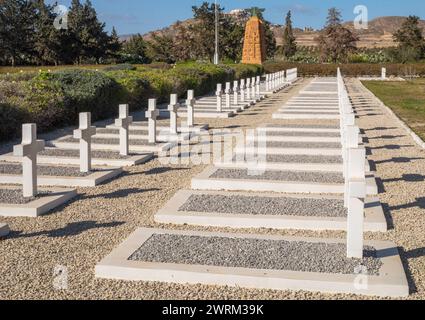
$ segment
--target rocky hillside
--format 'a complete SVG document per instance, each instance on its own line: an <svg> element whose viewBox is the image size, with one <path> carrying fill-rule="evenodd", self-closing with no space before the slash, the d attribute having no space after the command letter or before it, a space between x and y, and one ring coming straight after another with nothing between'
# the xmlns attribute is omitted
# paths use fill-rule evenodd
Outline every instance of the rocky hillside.
<svg viewBox="0 0 425 320"><path fill-rule="evenodd" d="M357 46L371 48L378 47L387 47L394 46L393 37L393 33L398 30L406 18L398 16L389 16L385 17L380 17L370 21L368 30L354 30L353 22L348 22L344 24L358 34L360 40ZM315 38L317 37L320 31L307 28L305 29L295 29L295 37L296 35L298 45L303 46L316 46ZM159 30L153 31L144 35L145 39L149 39L153 33L166 34L172 36L176 33L176 23L166 28ZM273 25L272 28L276 37L278 45L283 43L282 42L283 29L281 25ZM119 38L124 41L132 35L124 35ZM425 32L425 21L421 19L420 23ZM192 19L188 20L179 23L187 24L192 23Z"/></svg>

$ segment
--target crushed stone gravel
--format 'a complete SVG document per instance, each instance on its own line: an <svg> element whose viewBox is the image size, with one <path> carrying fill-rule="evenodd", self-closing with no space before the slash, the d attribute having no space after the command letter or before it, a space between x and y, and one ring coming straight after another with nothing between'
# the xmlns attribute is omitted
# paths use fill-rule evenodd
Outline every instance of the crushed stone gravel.
<svg viewBox="0 0 425 320"><path fill-rule="evenodd" d="M287 181L300 182L329 183L344 183L344 179L342 173L326 172L315 172L293 171L283 171L273 170L262 172L257 173L259 174L254 174L248 170L244 169L219 169L211 175L210 178L217 179L230 179L253 180Z"/></svg>
<svg viewBox="0 0 425 320"><path fill-rule="evenodd" d="M379 271L382 265L382 261L376 257L376 250L371 247L365 247L365 259L351 259L346 257L346 245L342 244L312 243L311 242L266 240L260 239L190 236L163 234L154 234L134 253L128 259L134 261L214 266L246 268L253 269L282 270L338 274L355 274L356 267L365 266L369 275L379 275Z"/></svg>
<svg viewBox="0 0 425 320"><path fill-rule="evenodd" d="M265 196L215 195L206 194L200 195L191 195L187 201L179 209L179 211L208 212L235 214L268 215L312 216L319 217L347 217L347 209L345 209L343 200L334 199L316 198L269 197Z"/></svg>

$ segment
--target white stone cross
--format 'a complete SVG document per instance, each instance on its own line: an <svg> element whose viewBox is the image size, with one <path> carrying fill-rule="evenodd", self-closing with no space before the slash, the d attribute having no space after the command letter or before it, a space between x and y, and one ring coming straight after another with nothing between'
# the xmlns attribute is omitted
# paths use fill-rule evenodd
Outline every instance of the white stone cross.
<svg viewBox="0 0 425 320"><path fill-rule="evenodd" d="M247 78L246 81L246 92L247 100L250 101L251 99L251 78Z"/></svg>
<svg viewBox="0 0 425 320"><path fill-rule="evenodd" d="M259 99L261 94L260 86L261 82L261 78L262 77L258 76L256 78L256 94L258 97Z"/></svg>
<svg viewBox="0 0 425 320"><path fill-rule="evenodd" d="M129 127L133 121L133 117L129 115L129 105L127 104L121 104L123 105L119 105L119 118L115 120L115 126L119 127L120 145L120 155L127 156L129 153Z"/></svg>
<svg viewBox="0 0 425 320"><path fill-rule="evenodd" d="M32 197L37 195L37 153L44 150L45 144L44 140L37 140L37 133L36 124L24 124L22 127L22 144L14 146L14 155L22 158L22 166L23 172L22 176L23 188L23 197Z"/></svg>
<svg viewBox="0 0 425 320"><path fill-rule="evenodd" d="M387 70L384 66L381 71L381 76L382 80L386 80L386 78Z"/></svg>
<svg viewBox="0 0 425 320"><path fill-rule="evenodd" d="M256 101L256 87L255 89L256 83L256 79L257 78L253 77L251 79L251 96L252 100Z"/></svg>
<svg viewBox="0 0 425 320"><path fill-rule="evenodd" d="M226 104L226 109L230 109L231 107L231 92L232 94L231 88L231 84L230 82L226 82L225 88Z"/></svg>
<svg viewBox="0 0 425 320"><path fill-rule="evenodd" d="M347 180L348 188L348 195L346 194L348 201L347 233L347 258L356 258L363 259L364 241L364 207L366 195L365 163L366 156L366 152L365 148L354 148L349 150L348 159L349 164L348 181Z"/></svg>
<svg viewBox="0 0 425 320"><path fill-rule="evenodd" d="M222 88L222 84L217 84L216 96L217 98L217 110L218 112L222 112L222 95L223 91Z"/></svg>
<svg viewBox="0 0 425 320"><path fill-rule="evenodd" d="M241 79L240 82L240 94L241 102L245 102L245 90L246 88L245 83L245 79Z"/></svg>
<svg viewBox="0 0 425 320"><path fill-rule="evenodd" d="M239 103L238 101L239 95L239 83L236 79L233 83L233 103L236 107Z"/></svg>
<svg viewBox="0 0 425 320"><path fill-rule="evenodd" d="M180 106L180 105L178 101L178 95L176 94L171 94L170 99L170 103L168 106L168 110L170 114L170 134L174 134L177 135L178 133L177 120L177 113Z"/></svg>
<svg viewBox="0 0 425 320"><path fill-rule="evenodd" d="M145 114L146 118L148 118L148 141L150 144L154 144L157 142L156 135L157 134L156 129L156 121L160 114L158 109L157 108L157 99L149 99L148 102L148 109L146 113Z"/></svg>
<svg viewBox="0 0 425 320"><path fill-rule="evenodd" d="M194 90L188 90L187 95L186 105L187 107L187 126L190 128L194 126L194 108L196 100L195 99Z"/></svg>
<svg viewBox="0 0 425 320"><path fill-rule="evenodd" d="M79 129L74 130L74 138L80 140L80 171L84 173L91 171L91 137L96 134L96 127L91 126L91 113L79 113Z"/></svg>

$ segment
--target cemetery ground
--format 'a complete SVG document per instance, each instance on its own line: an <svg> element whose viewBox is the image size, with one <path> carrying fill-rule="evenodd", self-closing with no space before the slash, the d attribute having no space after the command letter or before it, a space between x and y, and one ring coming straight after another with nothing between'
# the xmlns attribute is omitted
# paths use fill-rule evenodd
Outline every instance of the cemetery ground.
<svg viewBox="0 0 425 320"><path fill-rule="evenodd" d="M425 92L424 88L425 82L425 78L420 78L414 80L398 82L400 81L364 81L363 84L377 96L385 105L389 107L417 134L423 139L425 139Z"/></svg>
<svg viewBox="0 0 425 320"><path fill-rule="evenodd" d="M1 218L2 222L8 223L12 231L7 238L0 240L1 261L0 266L0 299L348 299L376 299L372 297L339 294L335 295L307 292L256 290L251 289L196 285L180 285L155 282L132 282L103 280L94 278L95 265L126 239L136 229L141 227L204 231L234 232L269 235L334 238L345 239L346 233L337 231L315 232L309 231L261 229L235 230L189 226L163 225L154 222L154 215L180 190L190 188L191 179L205 169L206 165L188 166L164 165L157 159L141 165L126 168L120 178L90 189L78 188L79 196L66 205L45 216L36 219L24 218ZM408 299L425 299L425 222L424 218L425 202L423 195L425 188L425 151L419 147L393 117L384 110L363 89L359 80L348 80L348 89L354 95L361 93L354 102L358 117L357 122L363 133L367 144L368 158L373 161L380 188L379 196L383 205L390 231L383 233L365 233L365 240L389 240L397 244L408 279L411 293ZM273 114L287 101L309 83L310 79L304 79L297 85L281 92L231 119L197 119L195 124L208 123L211 129L250 129L266 123L275 124L336 124L335 120L271 120ZM53 285L54 279L53 271L57 265L68 268L68 290L56 290Z"/></svg>

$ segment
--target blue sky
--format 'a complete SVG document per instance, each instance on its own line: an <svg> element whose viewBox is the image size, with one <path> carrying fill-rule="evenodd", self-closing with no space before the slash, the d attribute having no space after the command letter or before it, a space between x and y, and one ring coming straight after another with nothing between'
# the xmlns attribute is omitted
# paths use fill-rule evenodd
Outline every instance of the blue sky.
<svg viewBox="0 0 425 320"><path fill-rule="evenodd" d="M357 5L364 5L368 7L370 19L381 16L407 15L412 14L425 18L425 0L407 0L403 1L397 0L309 0L288 1L280 0L219 0L220 4L228 10L258 6L266 9L265 15L268 20L274 23L283 23L284 15L289 10L293 10L293 18L295 26L299 27L310 26L314 28L321 28L325 20L327 9L334 6L342 10L344 20L354 20L353 8ZM178 20L183 20L192 16L191 7L202 3L204 1L190 0L91 0L101 19L110 31L114 25L120 34L143 33L165 27ZM58 0L58 4L69 5L70 0ZM57 1L55 0L46 0L49 4Z"/></svg>

